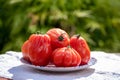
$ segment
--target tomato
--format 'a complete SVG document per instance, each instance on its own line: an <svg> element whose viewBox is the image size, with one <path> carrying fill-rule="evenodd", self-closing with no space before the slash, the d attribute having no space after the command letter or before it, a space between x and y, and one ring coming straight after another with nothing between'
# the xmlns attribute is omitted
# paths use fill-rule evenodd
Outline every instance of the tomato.
<svg viewBox="0 0 120 80"><path fill-rule="evenodd" d="M23 57L27 58L25 57L29 58L32 64L38 66L45 66L49 63L51 52L52 54L51 43L50 45L51 41L50 37L46 34L42 35L44 34L32 34L29 38L29 40L28 40L23 44L22 49L23 54L24 52Z"/></svg>
<svg viewBox="0 0 120 80"><path fill-rule="evenodd" d="M28 40L26 41L25 41L21 48L22 54L24 59L28 61L30 61L29 56L29 48L30 44Z"/></svg>
<svg viewBox="0 0 120 80"><path fill-rule="evenodd" d="M69 40L70 42L68 34L63 30L58 28L53 28L49 30L48 30L47 34L50 36L51 40L52 49L54 50L54 49L68 46L69 44Z"/></svg>
<svg viewBox="0 0 120 80"><path fill-rule="evenodd" d="M79 35L73 35L70 40L70 46L76 50L80 55L82 60L81 61L81 65L87 64L90 59L90 49L85 39Z"/></svg>
<svg viewBox="0 0 120 80"><path fill-rule="evenodd" d="M61 67L67 67L78 66L81 62L81 57L77 51L72 48L66 47L62 47L64 48L58 48L54 50L52 54L53 62L56 66Z"/></svg>

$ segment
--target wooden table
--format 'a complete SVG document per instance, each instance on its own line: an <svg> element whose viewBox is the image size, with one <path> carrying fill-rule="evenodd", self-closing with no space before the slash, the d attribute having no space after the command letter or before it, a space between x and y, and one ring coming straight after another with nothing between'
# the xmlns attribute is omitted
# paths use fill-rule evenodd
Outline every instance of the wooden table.
<svg viewBox="0 0 120 80"><path fill-rule="evenodd" d="M0 77L0 80L13 80L11 79Z"/></svg>

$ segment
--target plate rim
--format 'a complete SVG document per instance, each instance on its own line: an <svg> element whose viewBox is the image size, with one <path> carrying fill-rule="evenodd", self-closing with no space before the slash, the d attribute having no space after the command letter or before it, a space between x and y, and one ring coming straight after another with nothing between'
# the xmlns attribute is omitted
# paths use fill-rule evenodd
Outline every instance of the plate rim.
<svg viewBox="0 0 120 80"><path fill-rule="evenodd" d="M74 67L57 67L54 65L49 65L49 64L46 66L37 66L33 65L29 62L23 59L23 58L24 57L20 58L20 61L25 65L29 67L30 67L44 71L48 71L57 72L65 72L76 71L85 69L95 64L96 64L97 60L95 57L91 57L88 63L88 64L76 66ZM93 61L93 62L92 63L92 61Z"/></svg>

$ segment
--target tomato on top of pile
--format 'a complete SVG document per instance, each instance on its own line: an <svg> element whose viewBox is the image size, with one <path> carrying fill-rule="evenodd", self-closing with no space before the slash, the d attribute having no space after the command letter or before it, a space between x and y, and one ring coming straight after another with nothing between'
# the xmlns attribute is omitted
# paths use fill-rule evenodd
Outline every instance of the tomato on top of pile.
<svg viewBox="0 0 120 80"><path fill-rule="evenodd" d="M29 39L24 42L21 48L22 54L23 54L23 58L27 61L32 63L33 65L40 66L45 66L49 64L50 63L51 63L58 67L71 67L75 66L84 65L88 63L90 59L90 50L88 45L85 39L79 35L73 35L70 39L69 36L64 30L57 28L53 28L49 30L48 30L46 34L38 34L38 33L30 35Z"/></svg>

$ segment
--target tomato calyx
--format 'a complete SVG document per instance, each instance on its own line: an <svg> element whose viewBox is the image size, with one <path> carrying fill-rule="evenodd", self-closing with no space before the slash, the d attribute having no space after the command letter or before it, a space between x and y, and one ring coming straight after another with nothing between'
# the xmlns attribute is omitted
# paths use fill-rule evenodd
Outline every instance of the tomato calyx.
<svg viewBox="0 0 120 80"><path fill-rule="evenodd" d="M76 35L77 39L82 35L78 34Z"/></svg>
<svg viewBox="0 0 120 80"><path fill-rule="evenodd" d="M69 46L68 44L67 48L71 48L70 44Z"/></svg>
<svg viewBox="0 0 120 80"><path fill-rule="evenodd" d="M43 35L45 34L40 31L36 31L35 34L39 35L39 34Z"/></svg>
<svg viewBox="0 0 120 80"><path fill-rule="evenodd" d="M72 47L70 46L69 44L65 50L66 51L70 48Z"/></svg>
<svg viewBox="0 0 120 80"><path fill-rule="evenodd" d="M63 41L64 39L63 34L64 34L66 33L62 33L58 38L59 41Z"/></svg>

